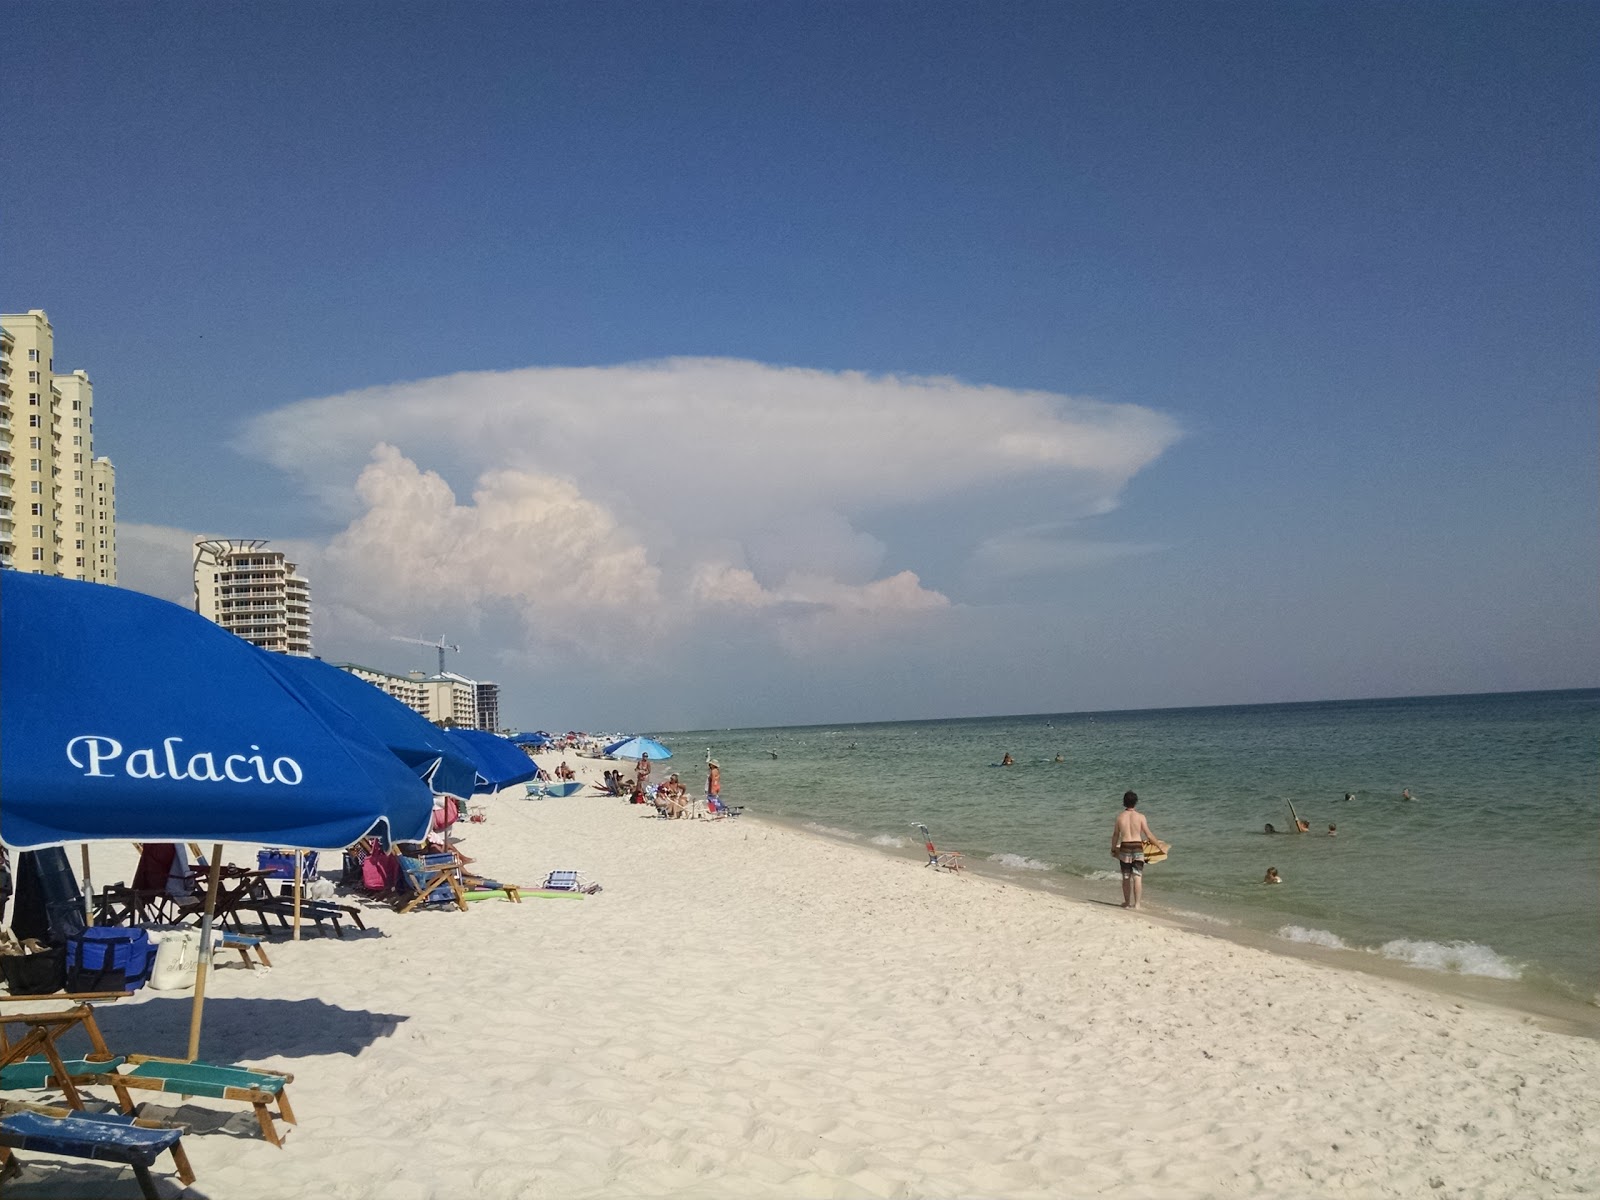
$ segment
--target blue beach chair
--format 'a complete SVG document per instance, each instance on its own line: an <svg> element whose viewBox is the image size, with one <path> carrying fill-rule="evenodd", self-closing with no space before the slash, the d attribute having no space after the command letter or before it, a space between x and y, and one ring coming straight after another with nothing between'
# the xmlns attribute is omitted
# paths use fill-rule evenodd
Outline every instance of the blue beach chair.
<svg viewBox="0 0 1600 1200"><path fill-rule="evenodd" d="M0 1155L5 1159L0 1178L16 1170L14 1150L27 1150L47 1155L113 1162L132 1167L145 1200L160 1200L149 1169L162 1152L170 1152L180 1180L187 1186L196 1178L181 1144L181 1129L120 1113L92 1113L6 1100L0 1103Z"/></svg>

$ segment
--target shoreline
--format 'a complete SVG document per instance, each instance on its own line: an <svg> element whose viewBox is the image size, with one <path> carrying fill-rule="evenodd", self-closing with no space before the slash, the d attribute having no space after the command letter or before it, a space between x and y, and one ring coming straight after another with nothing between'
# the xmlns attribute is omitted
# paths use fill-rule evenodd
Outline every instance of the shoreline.
<svg viewBox="0 0 1600 1200"><path fill-rule="evenodd" d="M271 970L221 962L209 977L201 1058L289 1070L298 1123L282 1151L251 1135L248 1109L174 1098L147 1111L196 1124L184 1143L199 1177L189 1196L366 1200L469 1194L488 1200L599 1200L620 1195L699 1197L1105 1197L1175 1200L1201 1195L1555 1195L1600 1190L1600 1043L1540 1028L1508 1011L1179 929L1154 911L1138 915L975 873L966 878L754 817L671 821L594 791L565 799L479 796L488 820L456 829L481 872L532 889L550 869L575 869L604 890L592 895L400 914L365 904L368 934L273 942ZM145 991L98 1011L114 1051L181 1052L192 993ZM20 1200L95 1193L51 1183L49 1159L25 1155L29 1173L6 1188ZM114 880L121 845L95 849L97 878ZM605 764L568 758L587 783ZM1148 1148L1131 1172L1128 1147Z"/></svg>
<svg viewBox="0 0 1600 1200"><path fill-rule="evenodd" d="M1600 1041L1600 1004L1539 990L1522 982L1412 966L1361 947L1332 948L1311 942L1294 941L1234 919L1173 907L1162 901L1158 876L1152 868L1146 883L1151 893L1139 913L1177 929L1295 960L1311 962L1334 970L1411 985L1449 1000L1465 1000L1487 1008L1537 1020L1546 1030ZM1120 911L1119 886L1115 881L1094 879L1058 870L1006 869L982 857L967 861L965 871L972 876L1060 898L1068 903L1096 905ZM908 851L851 831L826 826L813 819L755 814L758 821L773 822L802 836L858 847L894 860L909 860L920 864L925 856L919 847Z"/></svg>

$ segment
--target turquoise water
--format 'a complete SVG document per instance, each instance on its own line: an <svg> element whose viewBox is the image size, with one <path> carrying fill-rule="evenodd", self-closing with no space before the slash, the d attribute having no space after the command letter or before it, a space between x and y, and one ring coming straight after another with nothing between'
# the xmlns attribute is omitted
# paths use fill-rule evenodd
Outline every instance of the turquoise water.
<svg viewBox="0 0 1600 1200"><path fill-rule="evenodd" d="M1109 833L1124 790L1134 788L1155 833L1174 846L1169 860L1146 871L1147 904L1178 919L1263 940L1279 949L1323 948L1352 965L1393 965L1473 981L1478 993L1511 1003L1541 997L1592 1005L1600 987L1600 690L688 732L662 738L691 773L710 747L723 766L725 796L767 815L898 854L921 854L914 822L926 822L940 848L959 849L976 869L1080 897L1121 901ZM1264 824L1291 830L1290 800L1313 833L1266 836ZM1277 866L1285 884L1262 886L1267 866ZM1016 766L994 766L1009 752Z"/></svg>

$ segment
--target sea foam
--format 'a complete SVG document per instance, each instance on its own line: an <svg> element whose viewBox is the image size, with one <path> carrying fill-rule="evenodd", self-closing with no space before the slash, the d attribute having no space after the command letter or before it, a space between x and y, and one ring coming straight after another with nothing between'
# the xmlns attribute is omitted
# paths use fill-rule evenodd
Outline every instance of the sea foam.
<svg viewBox="0 0 1600 1200"><path fill-rule="evenodd" d="M1048 871L1055 869L1055 864L1033 859L1015 853L1002 853L988 856L987 861L996 863L1007 868L1023 870Z"/></svg>
<svg viewBox="0 0 1600 1200"><path fill-rule="evenodd" d="M853 832L836 827L826 825L816 822L804 822L802 827L810 831L829 837L852 841L859 840L859 835Z"/></svg>
<svg viewBox="0 0 1600 1200"><path fill-rule="evenodd" d="M884 847L897 849L904 848L910 844L909 839L889 834L880 834L870 838L871 844Z"/></svg>
<svg viewBox="0 0 1600 1200"><path fill-rule="evenodd" d="M1501 956L1488 946L1466 941L1439 942L1398 939L1383 944L1379 951L1384 957L1423 969L1515 981L1522 977L1522 967Z"/></svg>
<svg viewBox="0 0 1600 1200"><path fill-rule="evenodd" d="M1314 945L1331 949L1347 949L1351 948L1341 937L1327 930L1308 928L1296 925L1286 925L1277 930L1277 936L1291 942Z"/></svg>

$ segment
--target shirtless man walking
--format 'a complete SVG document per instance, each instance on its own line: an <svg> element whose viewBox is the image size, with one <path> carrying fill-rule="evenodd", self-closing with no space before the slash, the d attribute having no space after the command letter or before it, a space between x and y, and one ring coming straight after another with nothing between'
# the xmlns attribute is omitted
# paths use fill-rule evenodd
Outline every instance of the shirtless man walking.
<svg viewBox="0 0 1600 1200"><path fill-rule="evenodd" d="M1136 811L1139 796L1130 789L1123 796L1123 811L1116 817L1111 844L1112 855L1121 863L1123 908L1139 909L1142 898L1142 875L1145 864L1143 845L1145 841L1155 840L1145 817Z"/></svg>

